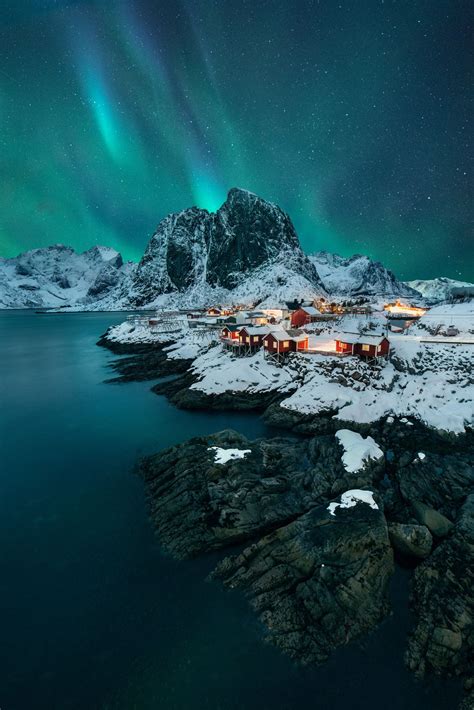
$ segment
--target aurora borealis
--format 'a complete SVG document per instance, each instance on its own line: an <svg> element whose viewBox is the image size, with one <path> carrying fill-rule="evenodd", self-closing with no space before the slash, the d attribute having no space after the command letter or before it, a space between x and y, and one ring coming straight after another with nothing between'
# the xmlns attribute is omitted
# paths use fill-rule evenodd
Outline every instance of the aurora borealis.
<svg viewBox="0 0 474 710"><path fill-rule="evenodd" d="M471 3L461 0L358 0L169 0L163 3L150 0L99 1L20 0L16 3L1 3L0 116L1 142L0 177L0 256L12 256L26 249L61 242L82 250L99 243L117 248L128 258L139 258L157 222L168 213L196 204L207 209L217 209L231 186L245 187L278 204L291 215L305 251L325 249L347 256L359 252L380 260L403 278L428 278L441 275L472 280L474 276L470 167L471 66L470 29Z"/></svg>

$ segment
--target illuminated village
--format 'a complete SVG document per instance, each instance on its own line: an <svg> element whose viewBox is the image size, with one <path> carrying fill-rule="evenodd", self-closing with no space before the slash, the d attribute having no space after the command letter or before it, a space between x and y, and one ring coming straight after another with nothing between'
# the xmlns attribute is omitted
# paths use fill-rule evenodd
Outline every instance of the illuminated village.
<svg viewBox="0 0 474 710"><path fill-rule="evenodd" d="M273 308L249 309L244 306L212 306L207 309L185 312L159 312L148 320L131 317L136 322L147 323L152 332L158 334L172 333L176 330L189 330L195 341L203 340L210 342L218 338L223 349L235 357L250 356L261 350L267 360L277 365L285 362L292 353L332 355L339 357L355 356L374 363L389 357L390 353L389 331L404 332L418 319L427 312L427 308L399 302L384 305L378 310L368 303L334 303L321 298L311 302L295 300ZM354 330L337 329L349 320ZM328 337L328 325L330 333L332 337Z"/></svg>

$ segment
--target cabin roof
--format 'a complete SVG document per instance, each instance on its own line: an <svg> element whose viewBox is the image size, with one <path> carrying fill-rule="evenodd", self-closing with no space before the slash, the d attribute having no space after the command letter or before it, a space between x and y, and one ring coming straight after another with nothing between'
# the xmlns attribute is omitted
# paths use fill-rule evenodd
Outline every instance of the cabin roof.
<svg viewBox="0 0 474 710"><path fill-rule="evenodd" d="M309 315L320 315L320 311L313 306L301 306L300 310L302 310Z"/></svg>
<svg viewBox="0 0 474 710"><path fill-rule="evenodd" d="M242 326L240 329L250 335L264 335L268 333L268 329L266 327L250 326L252 327L246 326Z"/></svg>
<svg viewBox="0 0 474 710"><path fill-rule="evenodd" d="M272 336L279 341L292 340L296 342L299 342L307 339L308 337L303 331L296 329L292 329L287 331L283 330L272 330L264 337Z"/></svg>
<svg viewBox="0 0 474 710"><path fill-rule="evenodd" d="M337 341L350 344L359 344L380 345L381 342L387 338L383 335L367 335L348 333L339 335L336 339Z"/></svg>
<svg viewBox="0 0 474 710"><path fill-rule="evenodd" d="M242 327L241 325L230 324L226 324L223 328L222 330L226 329L231 332L239 331Z"/></svg>

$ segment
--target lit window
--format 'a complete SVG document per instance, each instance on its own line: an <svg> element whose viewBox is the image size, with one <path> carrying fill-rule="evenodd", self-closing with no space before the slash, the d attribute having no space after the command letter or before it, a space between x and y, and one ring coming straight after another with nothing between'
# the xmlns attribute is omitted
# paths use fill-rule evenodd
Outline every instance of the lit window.
<svg viewBox="0 0 474 710"><path fill-rule="evenodd" d="M368 351L370 350L370 346L366 344L363 344L362 346L362 350L364 351Z"/></svg>
<svg viewBox="0 0 474 710"><path fill-rule="evenodd" d="M283 347L289 347L289 341L287 340L288 341L283 341Z"/></svg>

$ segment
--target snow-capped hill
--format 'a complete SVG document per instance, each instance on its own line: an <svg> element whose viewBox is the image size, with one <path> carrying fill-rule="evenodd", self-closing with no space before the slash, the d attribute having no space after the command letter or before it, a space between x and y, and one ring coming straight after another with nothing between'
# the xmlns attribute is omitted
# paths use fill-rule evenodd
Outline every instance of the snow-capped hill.
<svg viewBox="0 0 474 710"><path fill-rule="evenodd" d="M443 301L448 299L455 294L457 289L467 289L474 290L474 284L444 277L434 278L436 279L424 280L416 280L405 282L407 286L417 291L429 302L434 303Z"/></svg>
<svg viewBox="0 0 474 710"><path fill-rule="evenodd" d="M238 288L262 266L285 266L286 270L308 281L315 293L322 292L323 288L316 269L302 251L295 230L289 217L280 208L245 190L234 188L229 191L227 199L217 212L213 213L195 207L167 216L159 225L149 243L135 275L131 300L134 305L141 306L155 301L160 295L168 293L182 293L190 289L205 288L232 290Z"/></svg>
<svg viewBox="0 0 474 710"><path fill-rule="evenodd" d="M366 256L356 254L348 259L325 251L321 251L308 256L317 270L327 292L339 296L369 296L420 297L417 293L405 283L398 281L394 274L379 262L373 261Z"/></svg>
<svg viewBox="0 0 474 710"><path fill-rule="evenodd" d="M0 259L0 308L28 308L74 306L81 303L86 305L98 301L118 288L125 280L129 279L130 265L124 265L121 255L115 250L107 247L95 246L80 254L70 247L58 244L53 246L31 250L11 259Z"/></svg>

